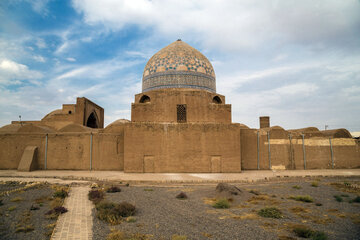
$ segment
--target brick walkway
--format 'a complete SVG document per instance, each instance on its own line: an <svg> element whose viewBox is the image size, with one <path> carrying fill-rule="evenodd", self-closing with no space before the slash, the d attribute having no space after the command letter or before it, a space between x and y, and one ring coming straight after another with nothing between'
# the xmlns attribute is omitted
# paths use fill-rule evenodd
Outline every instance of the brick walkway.
<svg viewBox="0 0 360 240"><path fill-rule="evenodd" d="M91 201L89 200L87 195L90 189L88 186L76 186L71 188L69 197L65 199L64 207L68 208L68 212L59 216L54 232L51 238L53 240L62 240L66 239L68 240L72 239L81 240L92 240L92 216L91 216L93 205Z"/></svg>

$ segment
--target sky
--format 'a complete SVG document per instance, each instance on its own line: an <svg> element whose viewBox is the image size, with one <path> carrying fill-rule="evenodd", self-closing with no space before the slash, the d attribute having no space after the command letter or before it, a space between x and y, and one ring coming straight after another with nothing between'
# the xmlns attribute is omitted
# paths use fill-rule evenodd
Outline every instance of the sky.
<svg viewBox="0 0 360 240"><path fill-rule="evenodd" d="M232 104L232 121L244 124L252 128L259 128L259 116L270 116L271 125L278 125L290 129L314 126L322 130L327 125L329 129L345 128L352 132L360 130L360 0L301 0L177 0L71 0L0 0L0 127L22 116L22 120L39 120L51 111L76 102L76 97L85 97L105 108L105 126L118 119L130 119L134 95L141 92L142 73L146 63L152 55L177 39L181 39L201 52L209 59L215 70L218 93L226 96L226 103Z"/></svg>

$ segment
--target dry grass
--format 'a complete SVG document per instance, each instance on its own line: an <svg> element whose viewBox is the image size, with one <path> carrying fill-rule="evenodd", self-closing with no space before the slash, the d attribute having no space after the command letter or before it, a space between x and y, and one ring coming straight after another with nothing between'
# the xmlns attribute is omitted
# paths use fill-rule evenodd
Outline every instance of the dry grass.
<svg viewBox="0 0 360 240"><path fill-rule="evenodd" d="M187 240L187 236L181 235L172 235L171 240Z"/></svg>
<svg viewBox="0 0 360 240"><path fill-rule="evenodd" d="M309 213L310 211L309 209L299 206L294 206L296 207L291 207L289 210L294 213L296 214L301 213Z"/></svg>
<svg viewBox="0 0 360 240"><path fill-rule="evenodd" d="M283 218L283 216L282 212L278 209L274 207L270 207L266 208L263 208L258 211L258 215L266 218L277 218L275 219Z"/></svg>
<svg viewBox="0 0 360 240"><path fill-rule="evenodd" d="M290 196L289 198L297 201L308 202L306 203L312 202L313 202L313 201L312 197L308 195L303 195L305 196L301 195L296 195L298 196Z"/></svg>
<svg viewBox="0 0 360 240"><path fill-rule="evenodd" d="M334 182L336 183L330 183L330 185L343 192L354 193L359 195L360 193L360 187L358 183L350 183L348 182L340 183Z"/></svg>
<svg viewBox="0 0 360 240"><path fill-rule="evenodd" d="M11 198L11 202L19 202L23 200L21 197L16 197L12 199Z"/></svg>
<svg viewBox="0 0 360 240"><path fill-rule="evenodd" d="M281 203L277 200L273 198L271 198L267 195L258 195L250 198L250 199L246 201L251 204L258 204L273 205L277 205Z"/></svg>

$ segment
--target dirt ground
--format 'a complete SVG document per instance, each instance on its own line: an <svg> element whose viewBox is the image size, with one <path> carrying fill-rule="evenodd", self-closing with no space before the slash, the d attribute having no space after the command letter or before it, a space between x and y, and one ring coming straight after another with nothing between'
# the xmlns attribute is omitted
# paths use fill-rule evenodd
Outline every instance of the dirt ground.
<svg viewBox="0 0 360 240"><path fill-rule="evenodd" d="M13 240L36 240L49 239L56 222L57 218L52 218L46 217L45 213L51 208L49 199L52 195L54 191L50 184L40 183L25 183L13 181L3 182L5 181L0 181L0 198L1 202L0 211L0 239Z"/></svg>
<svg viewBox="0 0 360 240"><path fill-rule="evenodd" d="M120 224L112 226L96 218L96 211L93 212L94 219L93 232L95 240L105 239L112 229L117 229L122 232L137 234L137 239L273 239L303 239L296 236L293 231L294 225L301 225L309 227L315 231L321 231L325 233L328 239L360 239L360 203L349 201L360 195L360 178L299 178L281 179L274 181L240 184L235 184L242 192L238 195L231 196L229 209L217 209L212 206L216 200L215 185L172 185L164 186L160 185L152 186L120 186L122 191L117 193L106 193L104 200L117 203L125 201L136 205L135 222L128 222L124 221ZM277 219L261 217L258 213L261 208L274 207L282 211L282 217ZM314 202L296 201L290 197L309 195ZM180 200L175 197L179 192L185 192L189 197L185 200ZM338 202L334 196L338 196Z"/></svg>

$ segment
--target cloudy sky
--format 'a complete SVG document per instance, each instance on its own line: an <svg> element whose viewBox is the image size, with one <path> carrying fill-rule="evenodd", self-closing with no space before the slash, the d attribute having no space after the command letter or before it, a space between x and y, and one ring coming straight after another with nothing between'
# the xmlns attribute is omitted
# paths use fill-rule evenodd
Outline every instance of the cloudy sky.
<svg viewBox="0 0 360 240"><path fill-rule="evenodd" d="M360 131L360 0L324 0L320 1L306 0L242 0L181 0L176 1L144 0L75 0L71 1L51 0L1 0L0 5L0 125L5 125L21 116L23 120L39 120L50 111L60 108L63 103L75 103L77 97L85 96L105 108L105 125L117 119L124 118L130 119L130 107L136 93L141 92L142 71L148 59L159 50L179 38L201 51L213 64L217 80L217 92L226 96L226 102L232 104L233 122L239 122L254 128L258 127L258 116L270 115L272 125L279 125L287 129L313 126L323 129L326 124L331 128L346 128L352 131Z"/></svg>

